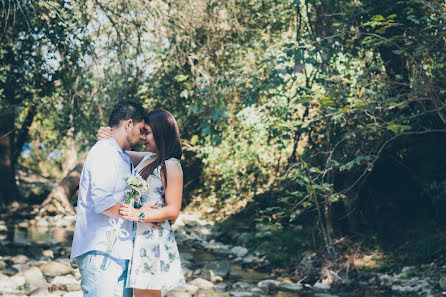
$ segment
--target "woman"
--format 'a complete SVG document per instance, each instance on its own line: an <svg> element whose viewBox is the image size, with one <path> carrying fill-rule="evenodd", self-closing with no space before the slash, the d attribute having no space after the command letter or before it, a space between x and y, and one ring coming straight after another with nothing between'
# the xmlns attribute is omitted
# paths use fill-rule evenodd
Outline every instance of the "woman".
<svg viewBox="0 0 446 297"><path fill-rule="evenodd" d="M161 297L161 291L184 285L184 281L179 254L173 231L169 221L175 220L179 214L181 206L183 179L182 169L179 161L182 155L178 126L174 118L168 111L160 110L151 113L146 117L144 145L149 153L128 152L134 164L138 164L134 170L147 180L149 187L148 191L144 192L141 198L142 208L136 209L130 205L123 204L120 209L121 218L136 222L134 229L134 241L133 256L130 262L127 282L127 286L133 288L135 297ZM98 138L103 139L108 137L108 127L98 130ZM155 222L161 222L154 226Z"/></svg>

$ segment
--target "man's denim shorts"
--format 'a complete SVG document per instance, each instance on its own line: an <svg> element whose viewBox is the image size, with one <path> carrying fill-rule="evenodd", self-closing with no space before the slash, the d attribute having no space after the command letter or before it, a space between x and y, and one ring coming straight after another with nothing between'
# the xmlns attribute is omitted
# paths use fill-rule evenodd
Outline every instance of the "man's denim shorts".
<svg viewBox="0 0 446 297"><path fill-rule="evenodd" d="M132 297L132 288L125 288L129 260L118 259L100 251L93 250L76 257L76 261L78 265L82 278L81 287L83 291L84 297L110 297L114 296L119 297ZM106 258L106 263L105 267L100 268Z"/></svg>

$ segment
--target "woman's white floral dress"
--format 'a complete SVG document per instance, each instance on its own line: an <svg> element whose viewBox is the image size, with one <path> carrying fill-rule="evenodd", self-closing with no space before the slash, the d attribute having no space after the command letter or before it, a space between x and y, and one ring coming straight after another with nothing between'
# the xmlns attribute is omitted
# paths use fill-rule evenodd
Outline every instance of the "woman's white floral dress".
<svg viewBox="0 0 446 297"><path fill-rule="evenodd" d="M129 270L127 280L127 287L140 289L161 290L165 290L185 285L178 249L173 231L169 222L158 223L163 229L156 229L151 224L143 223L135 223L134 228L134 243L132 259L129 264ZM147 179L149 186L148 190L142 194L141 201L142 205L147 204L154 204L162 208L165 204L165 197L160 174L160 166ZM140 164L154 155L150 153L142 160ZM172 158L165 162L175 161L179 164L181 163L176 159ZM138 172L142 169L137 166L134 171Z"/></svg>

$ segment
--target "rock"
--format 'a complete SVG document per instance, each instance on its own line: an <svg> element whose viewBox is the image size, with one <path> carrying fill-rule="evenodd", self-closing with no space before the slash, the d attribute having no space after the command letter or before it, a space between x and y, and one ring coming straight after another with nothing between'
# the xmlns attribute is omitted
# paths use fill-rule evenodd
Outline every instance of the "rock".
<svg viewBox="0 0 446 297"><path fill-rule="evenodd" d="M280 284L278 288L278 289L282 291L295 292L299 291L303 289L303 286L299 284L295 283L297 284Z"/></svg>
<svg viewBox="0 0 446 297"><path fill-rule="evenodd" d="M30 296L40 296L44 297L43 296L47 297L49 293L47 288L37 288L35 289L30 292Z"/></svg>
<svg viewBox="0 0 446 297"><path fill-rule="evenodd" d="M200 289L197 287L189 284L185 284L184 288L183 288L184 290L192 295L193 295Z"/></svg>
<svg viewBox="0 0 446 297"><path fill-rule="evenodd" d="M413 266L405 266L404 268L403 266L401 273L405 273L410 271L415 269L414 268Z"/></svg>
<svg viewBox="0 0 446 297"><path fill-rule="evenodd" d="M19 272L18 269L17 269L13 267L9 267L3 270L2 271L3 274L10 276L12 276L18 273Z"/></svg>
<svg viewBox="0 0 446 297"><path fill-rule="evenodd" d="M256 297L257 295L260 296L264 294L264 291L261 289L257 287L252 287L248 290L251 292L255 293Z"/></svg>
<svg viewBox="0 0 446 297"><path fill-rule="evenodd" d="M212 289L214 286L214 284L213 283L201 278L197 278L188 283L189 284L196 287L208 290L208 289Z"/></svg>
<svg viewBox="0 0 446 297"><path fill-rule="evenodd" d="M213 282L219 282L223 281L223 279L222 277L217 275L211 270L203 270L200 275L200 277L210 281Z"/></svg>
<svg viewBox="0 0 446 297"><path fill-rule="evenodd" d="M166 297L192 297L192 295L184 290L185 289L180 288L176 288L171 290L170 290L166 292Z"/></svg>
<svg viewBox="0 0 446 297"><path fill-rule="evenodd" d="M40 269L36 267L31 267L24 272L25 281L31 291L42 288L47 290L48 288L48 284L43 275Z"/></svg>
<svg viewBox="0 0 446 297"><path fill-rule="evenodd" d="M0 270L2 270L6 268L6 263L2 260L0 260Z"/></svg>
<svg viewBox="0 0 446 297"><path fill-rule="evenodd" d="M417 291L415 290L417 289L412 287L408 287L397 285L392 285L391 289L394 291L402 293L409 293Z"/></svg>
<svg viewBox="0 0 446 297"><path fill-rule="evenodd" d="M214 275L223 277L223 278L227 276L229 273L230 264L229 261L221 261L217 262L214 262L206 263L202 270L202 272L209 271L211 271Z"/></svg>
<svg viewBox="0 0 446 297"><path fill-rule="evenodd" d="M54 277L68 274L72 272L72 269L70 265L59 263L61 262L52 261L54 262L49 262L45 264L41 267L41 270L45 276Z"/></svg>
<svg viewBox="0 0 446 297"><path fill-rule="evenodd" d="M215 290L216 289L220 291L227 291L228 287L228 284L224 282L220 283L215 286Z"/></svg>
<svg viewBox="0 0 446 297"><path fill-rule="evenodd" d="M439 285L442 290L446 290L446 277L442 277L439 281Z"/></svg>
<svg viewBox="0 0 446 297"><path fill-rule="evenodd" d="M12 285L12 287L20 287L25 285L25 277L22 275L17 274L17 275L12 276L9 280L9 281Z"/></svg>
<svg viewBox="0 0 446 297"><path fill-rule="evenodd" d="M387 274L382 274L378 276L379 281L381 285L390 285L393 281L393 277Z"/></svg>
<svg viewBox="0 0 446 297"><path fill-rule="evenodd" d="M24 264L14 264L10 267L15 269L19 272L23 272L30 267L28 266L30 265Z"/></svg>
<svg viewBox="0 0 446 297"><path fill-rule="evenodd" d="M339 297L336 295L334 295L326 293L316 293L315 296L320 297Z"/></svg>
<svg viewBox="0 0 446 297"><path fill-rule="evenodd" d="M194 256L192 254L186 253L180 253L180 257L181 261L190 261L194 260Z"/></svg>
<svg viewBox="0 0 446 297"><path fill-rule="evenodd" d="M256 293L247 291L232 291L234 292L230 292L229 296L234 297L251 297L256 296Z"/></svg>
<svg viewBox="0 0 446 297"><path fill-rule="evenodd" d="M237 280L242 279L242 277L239 272L234 270L230 270L229 275L229 279L233 280Z"/></svg>
<svg viewBox="0 0 446 297"><path fill-rule="evenodd" d="M258 287L266 291L267 292L276 291L278 287L280 284L280 282L276 280L268 279L270 280L266 280L260 281L257 285Z"/></svg>
<svg viewBox="0 0 446 297"><path fill-rule="evenodd" d="M68 291L68 292L81 290L80 283L81 282L77 280L70 276L56 276L51 282L51 289L54 290Z"/></svg>
<svg viewBox="0 0 446 297"><path fill-rule="evenodd" d="M242 291L247 290L251 288L251 285L245 282L237 282L233 284L232 289L233 290Z"/></svg>
<svg viewBox="0 0 446 297"><path fill-rule="evenodd" d="M24 255L17 255L12 258L11 259L12 262L16 264L24 264L28 261L28 257Z"/></svg>
<svg viewBox="0 0 446 297"><path fill-rule="evenodd" d="M193 272L194 277L195 276L197 276L201 275L202 270L199 268L197 269Z"/></svg>
<svg viewBox="0 0 446 297"><path fill-rule="evenodd" d="M237 241L238 244L245 245L251 240L251 235L247 232L243 233L242 233L238 236Z"/></svg>
<svg viewBox="0 0 446 297"><path fill-rule="evenodd" d="M9 281L9 277L8 276L1 273L0 274L0 283L5 281Z"/></svg>
<svg viewBox="0 0 446 297"><path fill-rule="evenodd" d="M54 257L54 252L51 250L44 250L43 252L42 250L42 255L47 258L53 259Z"/></svg>
<svg viewBox="0 0 446 297"><path fill-rule="evenodd" d="M318 282L317 282L313 285L313 289L320 290L328 290L330 289L330 285L324 283Z"/></svg>
<svg viewBox="0 0 446 297"><path fill-rule="evenodd" d="M191 279L193 277L194 273L192 270L186 267L182 267L183 274L186 279Z"/></svg>
<svg viewBox="0 0 446 297"><path fill-rule="evenodd" d="M243 257L247 255L248 253L248 249L244 247L240 246L236 246L234 247L230 250L232 254L236 255L238 257Z"/></svg>

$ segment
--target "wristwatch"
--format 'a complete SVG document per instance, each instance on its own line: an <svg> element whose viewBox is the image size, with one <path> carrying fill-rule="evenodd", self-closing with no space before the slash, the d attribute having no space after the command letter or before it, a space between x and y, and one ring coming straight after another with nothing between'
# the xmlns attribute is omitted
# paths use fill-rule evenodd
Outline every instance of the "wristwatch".
<svg viewBox="0 0 446 297"><path fill-rule="evenodd" d="M138 216L138 222L143 222L146 216L144 212L141 211Z"/></svg>

